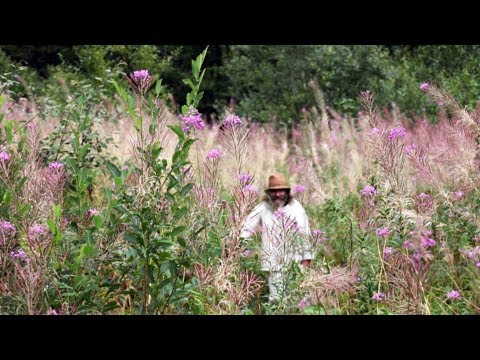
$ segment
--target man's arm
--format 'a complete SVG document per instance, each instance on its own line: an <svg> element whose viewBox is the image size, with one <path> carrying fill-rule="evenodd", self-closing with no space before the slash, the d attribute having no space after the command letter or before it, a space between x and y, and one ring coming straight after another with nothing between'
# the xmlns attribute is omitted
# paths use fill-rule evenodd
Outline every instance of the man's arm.
<svg viewBox="0 0 480 360"><path fill-rule="evenodd" d="M258 204L254 209L247 217L242 227L240 237L243 238L247 238L251 236L255 231L256 227L260 224L261 220L261 216L264 209L263 204Z"/></svg>

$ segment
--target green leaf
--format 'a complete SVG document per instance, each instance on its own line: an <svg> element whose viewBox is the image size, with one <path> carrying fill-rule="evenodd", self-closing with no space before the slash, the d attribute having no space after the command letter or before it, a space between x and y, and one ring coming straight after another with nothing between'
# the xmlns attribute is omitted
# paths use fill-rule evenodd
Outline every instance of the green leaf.
<svg viewBox="0 0 480 360"><path fill-rule="evenodd" d="M99 229L101 228L103 224L103 220L102 216L98 215L96 215L93 217L93 221L96 228Z"/></svg>
<svg viewBox="0 0 480 360"><path fill-rule="evenodd" d="M136 116L135 118L134 125L135 129L140 132L142 128L143 120L144 119L140 116Z"/></svg>
<svg viewBox="0 0 480 360"><path fill-rule="evenodd" d="M164 195L166 199L173 203L175 203L176 199L175 198L171 193L167 192Z"/></svg>
<svg viewBox="0 0 480 360"><path fill-rule="evenodd" d="M116 177L120 177L121 175L121 173L117 166L110 162L111 161L106 160L105 163L112 176Z"/></svg>
<svg viewBox="0 0 480 360"><path fill-rule="evenodd" d="M197 62L197 61L192 60L191 62L192 70L193 76L194 74L195 79L198 79L199 73L199 68Z"/></svg>
<svg viewBox="0 0 480 360"><path fill-rule="evenodd" d="M156 160L157 159L159 155L162 150L162 146L161 148L158 143L154 143L156 144L153 144L151 152L152 158Z"/></svg>
<svg viewBox="0 0 480 360"><path fill-rule="evenodd" d="M172 188L176 186L179 182L179 181L174 175L170 174L168 175L169 181L167 188L167 192L168 191Z"/></svg>
<svg viewBox="0 0 480 360"><path fill-rule="evenodd" d="M120 95L126 104L128 105L128 96L125 90L118 85L113 79L112 82L114 85L117 91Z"/></svg>
<svg viewBox="0 0 480 360"><path fill-rule="evenodd" d="M174 216L175 220L177 220L184 216L188 211L188 209L187 207L183 207L175 211L175 215Z"/></svg>
<svg viewBox="0 0 480 360"><path fill-rule="evenodd" d="M25 176L26 177L22 177L19 182L16 186L17 191L21 190L23 187L25 183L28 178Z"/></svg>
<svg viewBox="0 0 480 360"><path fill-rule="evenodd" d="M112 201L112 193L110 189L108 188L104 188L104 191L106 195L108 203L111 203Z"/></svg>
<svg viewBox="0 0 480 360"><path fill-rule="evenodd" d="M3 195L3 199L2 202L3 202L7 205L9 205L11 201L12 197L12 193L11 191L7 189Z"/></svg>
<svg viewBox="0 0 480 360"><path fill-rule="evenodd" d="M78 154L78 158L83 158L86 153L91 146L90 144L87 144L83 145L80 149Z"/></svg>
<svg viewBox="0 0 480 360"><path fill-rule="evenodd" d="M69 156L66 160L67 165L69 165L69 166L74 173L78 172L77 171L77 166L74 160L70 157Z"/></svg>
<svg viewBox="0 0 480 360"><path fill-rule="evenodd" d="M185 138L184 133L182 129L179 125L169 125L168 127L173 131L176 133L179 138L179 139L184 140Z"/></svg>
<svg viewBox="0 0 480 360"><path fill-rule="evenodd" d="M52 233L55 233L57 228L53 220L52 219L48 219L47 222L47 224L49 228Z"/></svg>
<svg viewBox="0 0 480 360"><path fill-rule="evenodd" d="M187 195L188 192L192 189L193 185L194 184L190 183L184 186L180 192L180 196L184 196Z"/></svg>
<svg viewBox="0 0 480 360"><path fill-rule="evenodd" d="M192 79L184 79L181 81L192 88L192 89L196 87L195 86L191 80Z"/></svg>
<svg viewBox="0 0 480 360"><path fill-rule="evenodd" d="M6 121L5 130L6 140L9 144L11 143L13 139L12 130L12 124L13 124L12 120L8 120Z"/></svg>
<svg viewBox="0 0 480 360"><path fill-rule="evenodd" d="M182 114L185 116L187 113L189 109L190 108L186 105L183 105L181 109L182 110Z"/></svg>
<svg viewBox="0 0 480 360"><path fill-rule="evenodd" d="M203 79L206 69L205 68L202 72L202 73L198 81L198 85L200 85Z"/></svg>
<svg viewBox="0 0 480 360"><path fill-rule="evenodd" d="M187 94L186 98L186 102L188 106L192 106L191 105L195 106L194 102L193 104L194 96L192 92L191 92Z"/></svg>
<svg viewBox="0 0 480 360"><path fill-rule="evenodd" d="M158 80L157 81L155 89L156 96L158 97L162 89L162 78L161 78Z"/></svg>
<svg viewBox="0 0 480 360"><path fill-rule="evenodd" d="M185 226L179 226L175 228L174 228L170 234L173 238L174 237L187 229L187 227Z"/></svg>
<svg viewBox="0 0 480 360"><path fill-rule="evenodd" d="M52 206L53 213L55 218L58 219L60 217L62 208L61 205L62 204L57 204Z"/></svg>
<svg viewBox="0 0 480 360"><path fill-rule="evenodd" d="M135 245L139 243L138 239L137 238L134 234L128 233L126 234L124 234L124 236L125 240L126 240L131 243Z"/></svg>
<svg viewBox="0 0 480 360"><path fill-rule="evenodd" d="M195 107L197 107L203 97L204 92L203 91L199 93L198 93L195 100Z"/></svg>
<svg viewBox="0 0 480 360"><path fill-rule="evenodd" d="M177 240L180 245L184 248L186 247L186 243L184 238L182 237L177 237Z"/></svg>

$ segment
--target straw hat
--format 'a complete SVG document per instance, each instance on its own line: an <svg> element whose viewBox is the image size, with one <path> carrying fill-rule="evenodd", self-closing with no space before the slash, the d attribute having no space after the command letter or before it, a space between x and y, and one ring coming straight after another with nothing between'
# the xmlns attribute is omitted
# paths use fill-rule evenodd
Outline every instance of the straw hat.
<svg viewBox="0 0 480 360"><path fill-rule="evenodd" d="M267 190L273 190L282 189L289 190L290 186L288 185L284 175L282 174L274 174L269 177Z"/></svg>

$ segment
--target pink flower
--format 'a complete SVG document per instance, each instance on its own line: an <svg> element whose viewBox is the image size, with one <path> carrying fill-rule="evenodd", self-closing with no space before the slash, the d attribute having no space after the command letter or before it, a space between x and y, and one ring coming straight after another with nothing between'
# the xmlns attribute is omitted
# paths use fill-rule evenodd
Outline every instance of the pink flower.
<svg viewBox="0 0 480 360"><path fill-rule="evenodd" d="M87 217L92 217L99 214L99 211L93 208L90 208L86 213Z"/></svg>
<svg viewBox="0 0 480 360"><path fill-rule="evenodd" d="M201 130L204 128L204 124L202 116L195 108L191 107L185 116L179 115L180 119L183 120L185 125L186 125L183 129L184 133L189 131L191 127L193 127L199 130Z"/></svg>
<svg viewBox="0 0 480 360"><path fill-rule="evenodd" d="M362 196L371 197L375 196L377 193L377 192L373 186L369 185L368 184L365 188L360 191L360 193Z"/></svg>
<svg viewBox="0 0 480 360"><path fill-rule="evenodd" d="M28 230L28 234L30 237L34 237L37 235L44 235L46 231L46 230L43 226L39 225L32 225Z"/></svg>
<svg viewBox="0 0 480 360"><path fill-rule="evenodd" d="M428 82L425 82L423 83L419 86L420 90L425 91L427 91L429 87L430 86Z"/></svg>
<svg viewBox="0 0 480 360"><path fill-rule="evenodd" d="M65 166L62 163L58 162L54 162L50 163L48 167L49 167L50 170L59 170L63 168Z"/></svg>
<svg viewBox="0 0 480 360"><path fill-rule="evenodd" d="M293 188L293 192L296 193L301 193L305 192L305 186L301 185L294 185Z"/></svg>
<svg viewBox="0 0 480 360"><path fill-rule="evenodd" d="M382 227L384 228L378 228L376 231L377 236L382 237L387 237L390 231L387 227Z"/></svg>
<svg viewBox="0 0 480 360"><path fill-rule="evenodd" d="M215 159L220 157L221 155L221 154L220 150L214 149L210 151L209 151L207 155L207 158Z"/></svg>
<svg viewBox="0 0 480 360"><path fill-rule="evenodd" d="M384 251L383 249L383 254L385 258L387 258L391 255L393 251L392 247L385 247Z"/></svg>
<svg viewBox="0 0 480 360"><path fill-rule="evenodd" d="M410 154L415 152L417 148L418 147L414 144L410 145L405 146L404 151L406 154Z"/></svg>
<svg viewBox="0 0 480 360"><path fill-rule="evenodd" d="M286 211L284 209L280 208L274 212L274 214L275 218L280 219L281 219L287 215Z"/></svg>
<svg viewBox="0 0 480 360"><path fill-rule="evenodd" d="M421 245L425 248L432 247L436 245L436 241L428 236L429 235L425 235L421 240Z"/></svg>
<svg viewBox="0 0 480 360"><path fill-rule="evenodd" d="M257 194L258 194L258 192L257 188L253 185L248 185L244 186L243 190L244 190L250 193Z"/></svg>
<svg viewBox="0 0 480 360"><path fill-rule="evenodd" d="M406 131L402 126L398 126L390 130L389 140L393 140L398 137L404 138L406 135Z"/></svg>
<svg viewBox="0 0 480 360"><path fill-rule="evenodd" d="M247 249L246 251L245 249L244 253L243 251L241 255L243 257L250 257L252 255L252 251Z"/></svg>
<svg viewBox="0 0 480 360"><path fill-rule="evenodd" d="M477 262L476 265L476 267L480 269L480 262Z"/></svg>
<svg viewBox="0 0 480 360"><path fill-rule="evenodd" d="M461 298L461 296L459 292L455 290L452 290L446 294L446 298L449 299L460 300Z"/></svg>
<svg viewBox="0 0 480 360"><path fill-rule="evenodd" d="M1 152L0 153L0 160L4 161L8 161L10 159L10 155L7 152L3 151Z"/></svg>
<svg viewBox="0 0 480 360"><path fill-rule="evenodd" d="M227 116L223 123L224 126L240 126L242 123L242 121L238 116L234 115L230 115L228 116Z"/></svg>
<svg viewBox="0 0 480 360"><path fill-rule="evenodd" d="M372 296L372 299L378 302L384 299L385 297L384 293L378 292L376 293Z"/></svg>
<svg viewBox="0 0 480 360"><path fill-rule="evenodd" d="M462 198L464 195L465 194L461 191L456 191L458 192L454 192L455 197L458 199Z"/></svg>
<svg viewBox="0 0 480 360"><path fill-rule="evenodd" d="M242 183L246 183L250 181L253 177L251 174L245 173L247 174L241 174L238 176L238 180Z"/></svg>
<svg viewBox="0 0 480 360"><path fill-rule="evenodd" d="M5 237L7 236L12 237L15 235L16 231L15 226L11 223L7 221L3 220L0 220L0 244L1 244L5 241Z"/></svg>
<svg viewBox="0 0 480 360"><path fill-rule="evenodd" d="M10 252L10 256L15 259L16 258L29 262L27 261L29 260L27 255L23 249L21 249L17 251L18 252L12 251Z"/></svg>
<svg viewBox="0 0 480 360"><path fill-rule="evenodd" d="M422 201L427 201L431 199L430 195L427 194L422 192L422 194L421 192L418 196L418 200L419 199Z"/></svg>
<svg viewBox="0 0 480 360"><path fill-rule="evenodd" d="M137 70L139 71L134 71L133 76L136 80L147 79L151 78L150 77L148 70Z"/></svg>
<svg viewBox="0 0 480 360"><path fill-rule="evenodd" d="M303 298L302 298L298 305L299 308L304 309L306 306L307 308L307 302L305 297Z"/></svg>
<svg viewBox="0 0 480 360"><path fill-rule="evenodd" d="M368 134L371 135L378 135L380 133L380 129L379 129L376 127L375 127L371 129Z"/></svg>

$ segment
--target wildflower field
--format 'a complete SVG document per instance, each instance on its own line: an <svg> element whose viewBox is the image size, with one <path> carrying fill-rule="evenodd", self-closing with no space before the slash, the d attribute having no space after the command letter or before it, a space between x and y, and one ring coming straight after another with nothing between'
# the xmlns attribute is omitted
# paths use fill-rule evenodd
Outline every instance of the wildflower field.
<svg viewBox="0 0 480 360"><path fill-rule="evenodd" d="M354 117L342 115L325 105L321 90L313 83L318 105L304 111L300 124L281 128L238 117L231 106L218 122L208 123L197 110L202 98L205 51L192 62L192 76L184 81L190 89L180 115L171 112L162 96L162 81L144 69L129 74L129 89L112 82L118 93L114 102L93 103L94 87L68 96L63 107L33 100L12 101L7 81L1 86L0 105L0 314L265 314L480 314L480 146L480 109L466 109L440 87L427 83L419 84L418 97L427 97L438 106L437 120L407 117L399 110L376 109L375 94L367 90L360 93L358 114ZM240 237L242 222L262 197L269 174L286 173L295 196L306 209L312 230L310 237L315 256L309 268L301 269L294 264L288 274L288 289L279 303L269 304L265 273L261 272L259 234L246 241ZM285 229L286 236L295 236L295 230Z"/></svg>

